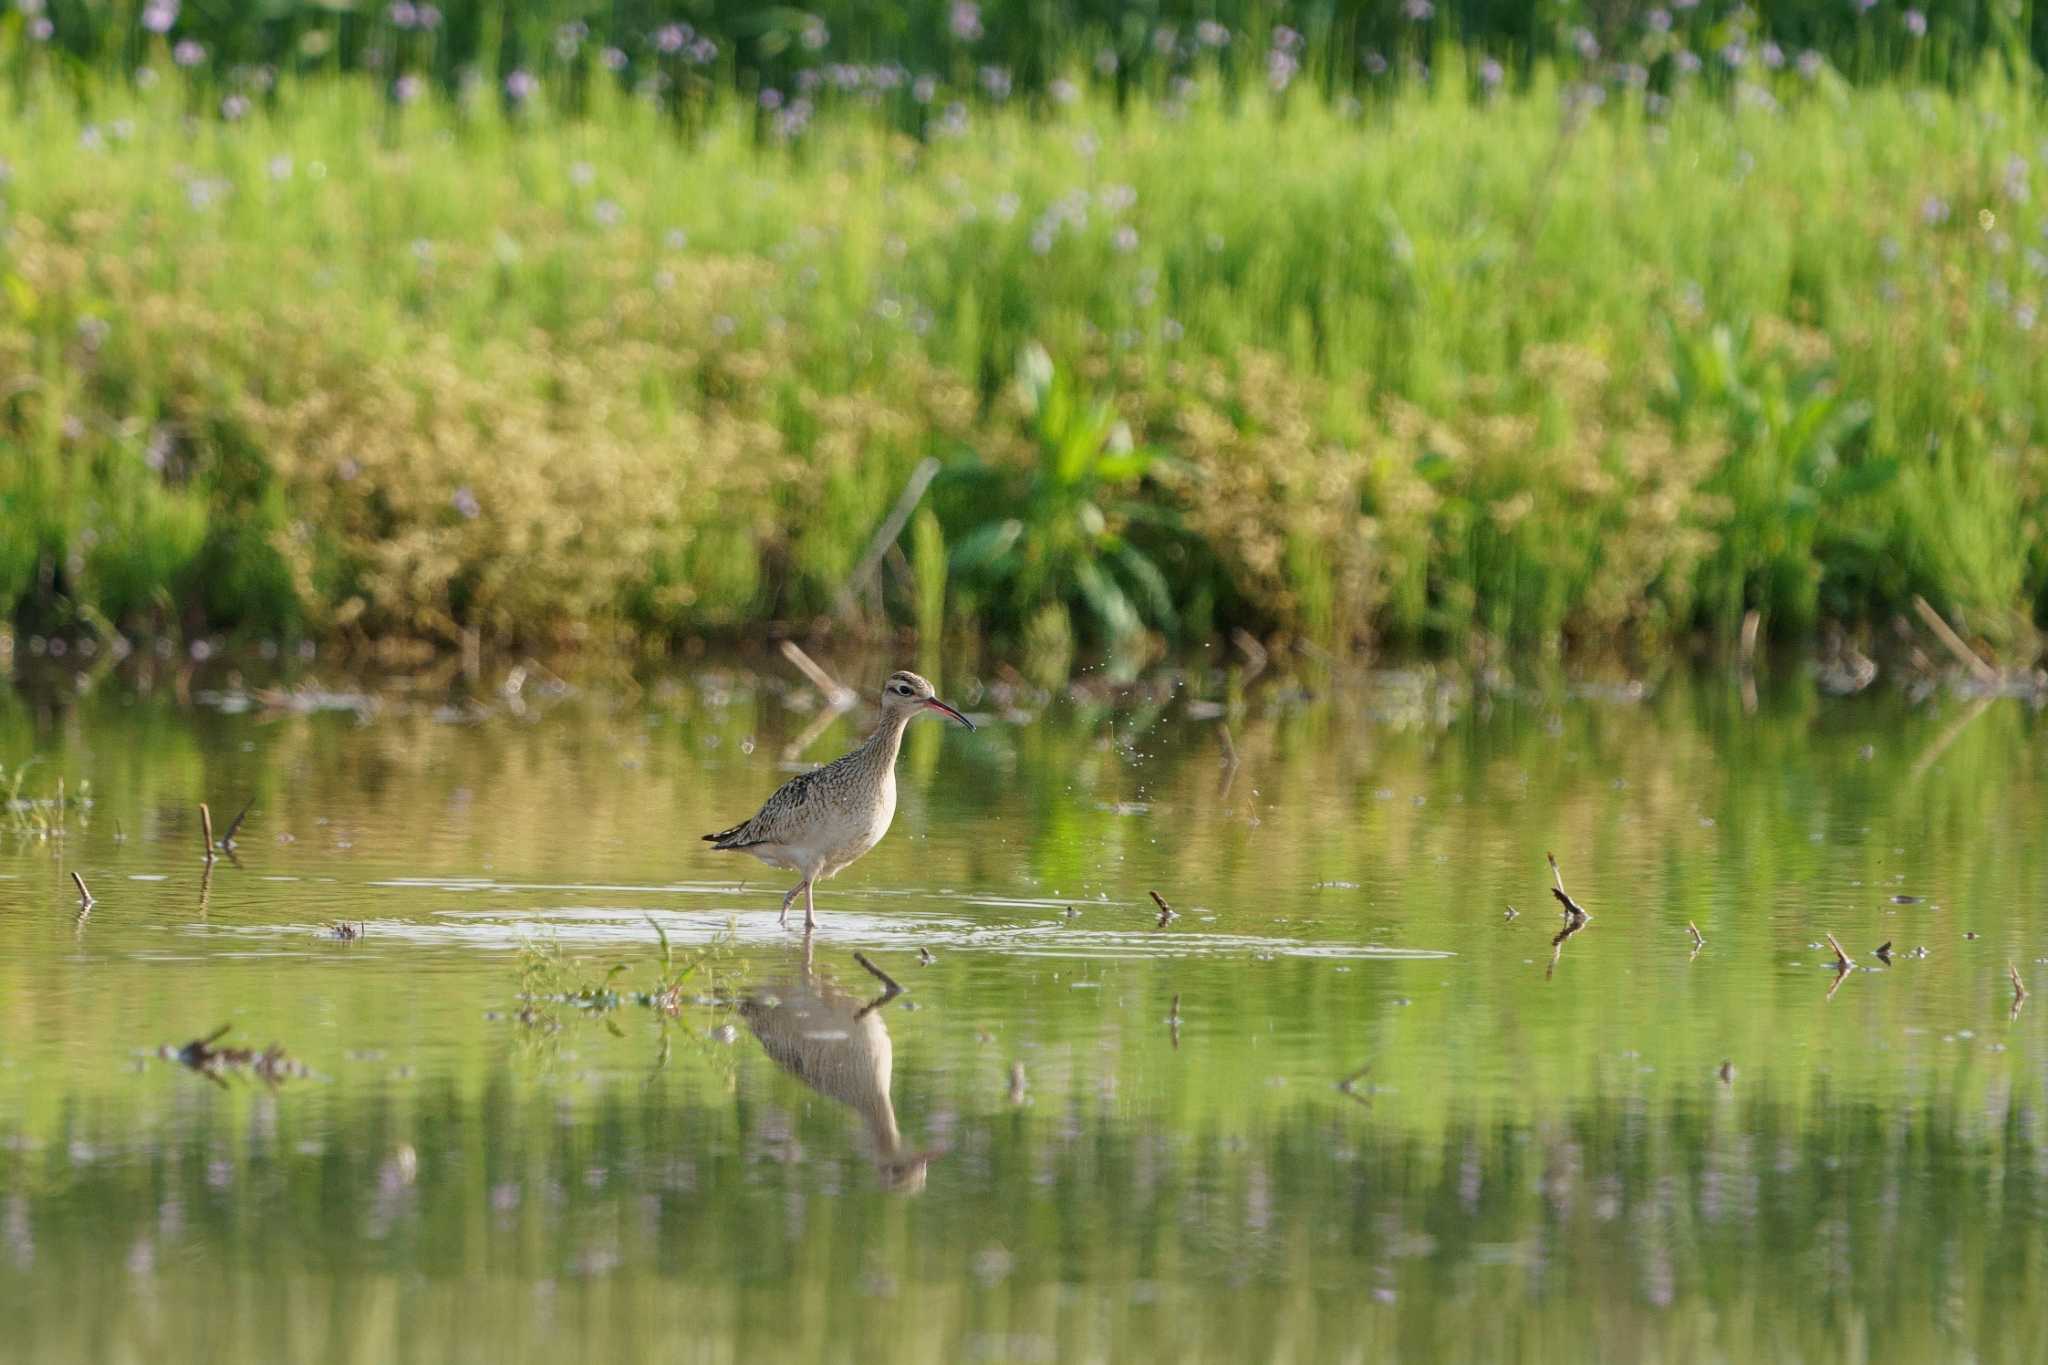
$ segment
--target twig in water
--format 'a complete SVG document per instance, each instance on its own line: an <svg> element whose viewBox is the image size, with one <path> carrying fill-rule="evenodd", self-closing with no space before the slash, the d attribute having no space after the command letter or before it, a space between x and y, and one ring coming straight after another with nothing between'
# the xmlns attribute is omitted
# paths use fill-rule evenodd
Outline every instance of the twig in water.
<svg viewBox="0 0 2048 1365"><path fill-rule="evenodd" d="M1703 947L1705 943L1704 938L1693 922L1688 920L1687 927L1696 949Z"/></svg>
<svg viewBox="0 0 2048 1365"><path fill-rule="evenodd" d="M1022 1061L1014 1061L1011 1069L1008 1101L1013 1106L1021 1106L1028 1101L1028 1088L1026 1072Z"/></svg>
<svg viewBox="0 0 2048 1365"><path fill-rule="evenodd" d="M2016 999L2025 999L2029 993L2014 963L2009 959L2008 966L2008 971Z"/></svg>
<svg viewBox="0 0 2048 1365"><path fill-rule="evenodd" d="M1180 1011L1180 993L1175 993L1170 1006L1169 1021L1170 1039L1173 1049L1177 1051L1180 1043L1181 1022Z"/></svg>
<svg viewBox="0 0 2048 1365"><path fill-rule="evenodd" d="M1178 913L1160 895L1155 889L1147 892L1159 909L1158 927L1165 927L1172 920L1178 917Z"/></svg>
<svg viewBox="0 0 2048 1365"><path fill-rule="evenodd" d="M1854 960L1849 957L1831 933L1825 933L1824 936L1835 955L1835 964L1839 970L1846 970L1856 965Z"/></svg>
<svg viewBox="0 0 2048 1365"><path fill-rule="evenodd" d="M1219 741L1223 752L1223 758L1225 765L1234 769L1239 763L1239 758L1230 729L1226 722L1218 726Z"/></svg>
<svg viewBox="0 0 2048 1365"><path fill-rule="evenodd" d="M208 805L202 801L199 806L202 828L204 853L207 864L211 864L215 857L212 820Z"/></svg>
<svg viewBox="0 0 2048 1365"><path fill-rule="evenodd" d="M1232 642L1245 657L1249 666L1244 681L1248 683L1266 669L1269 659L1268 652L1260 642L1240 626L1232 631Z"/></svg>
<svg viewBox="0 0 2048 1365"><path fill-rule="evenodd" d="M1360 1082L1371 1072L1372 1064L1368 1063L1339 1081L1336 1087L1338 1091L1363 1104L1370 1102L1370 1091L1361 1092L1358 1087Z"/></svg>
<svg viewBox="0 0 2048 1365"><path fill-rule="evenodd" d="M1718 1070L1718 1077L1724 1085L1732 1085L1735 1075L1735 1068L1731 1059L1724 1059Z"/></svg>
<svg viewBox="0 0 2048 1365"><path fill-rule="evenodd" d="M881 982L890 997L903 993L904 989L898 982L877 966L863 952L855 951L852 955L859 965Z"/></svg>
<svg viewBox="0 0 2048 1365"><path fill-rule="evenodd" d="M90 911L95 902L82 877L76 870L70 874L78 890L80 899L80 914Z"/></svg>
<svg viewBox="0 0 2048 1365"><path fill-rule="evenodd" d="M1924 598L1916 594L1913 604L1917 613L1946 648L1986 686L1996 686L2000 681L2000 674L1965 642Z"/></svg>
<svg viewBox="0 0 2048 1365"><path fill-rule="evenodd" d="M1546 853L1547 858L1555 879L1554 897L1562 903L1568 918L1582 919L1591 919L1590 913L1570 897L1563 887L1560 867L1553 853Z"/></svg>
<svg viewBox="0 0 2048 1365"><path fill-rule="evenodd" d="M844 710L853 705L856 699L854 693L840 684L793 641L783 640L779 648L787 659L803 673L834 710Z"/></svg>
<svg viewBox="0 0 2048 1365"><path fill-rule="evenodd" d="M220 847L225 851L230 851L234 848L236 835L253 806L253 794L238 814L233 819L220 840Z"/></svg>
<svg viewBox="0 0 2048 1365"><path fill-rule="evenodd" d="M1759 610L1752 608L1745 613L1741 623L1740 636L1740 661L1744 668L1749 667L1754 657L1761 620Z"/></svg>
<svg viewBox="0 0 2048 1365"><path fill-rule="evenodd" d="M928 948L920 946L918 950L918 958L920 966L929 966L937 960Z"/></svg>

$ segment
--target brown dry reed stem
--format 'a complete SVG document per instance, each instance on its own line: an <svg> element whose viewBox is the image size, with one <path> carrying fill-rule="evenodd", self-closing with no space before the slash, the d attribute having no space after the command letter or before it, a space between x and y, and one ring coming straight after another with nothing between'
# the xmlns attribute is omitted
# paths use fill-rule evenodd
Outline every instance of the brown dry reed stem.
<svg viewBox="0 0 2048 1365"><path fill-rule="evenodd" d="M1944 618L1921 596L1916 594L1913 600L1914 609L1923 621L1955 658L1974 674L1979 681L1987 686L1996 686L2000 680L1999 672L1974 651L1950 626Z"/></svg>
<svg viewBox="0 0 2048 1365"><path fill-rule="evenodd" d="M203 802L198 805L202 826L203 848L206 863L210 866L214 860L215 853L212 820L208 805Z"/></svg>
<svg viewBox="0 0 2048 1365"><path fill-rule="evenodd" d="M1704 946L1705 940L1693 921L1688 921L1686 926L1696 949Z"/></svg>
<svg viewBox="0 0 2048 1365"><path fill-rule="evenodd" d="M220 839L220 845L223 850L232 850L238 832L253 807L254 796L252 795L233 819Z"/></svg>
<svg viewBox="0 0 2048 1365"><path fill-rule="evenodd" d="M820 693L833 711L843 711L853 705L856 699L854 693L843 686L793 641L783 640L780 645L781 652L811 683Z"/></svg>
<svg viewBox="0 0 2048 1365"><path fill-rule="evenodd" d="M1838 969L1845 970L1855 965L1854 960L1849 957L1831 933L1824 933L1826 940L1835 955L1835 962Z"/></svg>
<svg viewBox="0 0 2048 1365"><path fill-rule="evenodd" d="M1553 852L1546 855L1555 880L1553 895L1564 907L1568 918L1580 920L1591 918L1590 913L1570 897L1563 887L1560 868Z"/></svg>
<svg viewBox="0 0 2048 1365"><path fill-rule="evenodd" d="M2014 963L2009 959L2008 964L2009 977L2017 1000L2027 998L2028 991Z"/></svg>
<svg viewBox="0 0 2048 1365"><path fill-rule="evenodd" d="M81 875L76 871L72 871L70 875L76 886L79 894L81 912L90 910L95 901Z"/></svg>
<svg viewBox="0 0 2048 1365"><path fill-rule="evenodd" d="M852 955L855 961L882 984L890 998L903 993L905 989L894 979L870 960L863 952L855 951Z"/></svg>
<svg viewBox="0 0 2048 1365"><path fill-rule="evenodd" d="M1178 917L1178 912L1174 911L1167 901L1155 890L1151 890L1147 893L1159 909L1158 927L1164 928L1174 919Z"/></svg>

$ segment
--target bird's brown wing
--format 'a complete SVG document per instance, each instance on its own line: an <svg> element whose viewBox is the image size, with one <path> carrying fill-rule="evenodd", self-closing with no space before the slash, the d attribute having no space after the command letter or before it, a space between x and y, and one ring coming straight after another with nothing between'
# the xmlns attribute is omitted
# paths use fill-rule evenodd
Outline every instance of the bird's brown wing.
<svg viewBox="0 0 2048 1365"><path fill-rule="evenodd" d="M766 840L761 837L759 826L778 820L804 805L810 797L821 769L796 775L771 794L758 812L748 820L721 832L702 836L703 840L712 843L719 851L743 849Z"/></svg>

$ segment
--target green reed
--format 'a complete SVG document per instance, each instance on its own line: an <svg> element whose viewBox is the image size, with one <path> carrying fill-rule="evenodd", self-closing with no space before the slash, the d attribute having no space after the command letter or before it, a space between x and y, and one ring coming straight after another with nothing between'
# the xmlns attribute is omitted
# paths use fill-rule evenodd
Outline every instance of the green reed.
<svg viewBox="0 0 2048 1365"><path fill-rule="evenodd" d="M1698 630L1728 637L1752 609L1777 636L1887 621L1920 593L1992 644L2025 640L2048 609L2040 323L2048 266L2035 158L2048 125L2027 87L1987 75L1954 94L1760 70L1744 86L1586 87L1547 65L1490 97L1456 48L1438 51L1434 80L1365 105L1205 78L1160 98L960 108L922 141L848 100L779 137L755 103L713 98L688 138L658 104L594 83L575 114L476 96L399 105L366 80L290 76L233 121L186 116L203 91L165 64L153 85L98 84L84 103L34 74L0 135L7 233L0 266L0 611L26 633L233 632L494 642L692 635L826 613L918 461L1028 475L1045 442L1017 366L1034 345L1161 459L1133 472L1108 531L1157 570L1122 584L1124 597L1171 589L1150 629L1296 631L1325 642L1663 644ZM958 557L993 510L942 479L904 541L918 572L882 577L889 612L930 628L942 546L950 612L1001 638L1086 639L1131 614L1090 608L1085 554L1027 592L996 591Z"/></svg>

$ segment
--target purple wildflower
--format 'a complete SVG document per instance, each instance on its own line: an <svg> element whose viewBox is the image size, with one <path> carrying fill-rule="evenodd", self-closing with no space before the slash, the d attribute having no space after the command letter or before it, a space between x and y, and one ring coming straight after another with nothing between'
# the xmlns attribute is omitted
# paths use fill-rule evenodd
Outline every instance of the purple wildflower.
<svg viewBox="0 0 2048 1365"><path fill-rule="evenodd" d="M601 60L606 69L615 72L624 70L628 64L628 55L621 49L614 46L607 46L602 50Z"/></svg>
<svg viewBox="0 0 2048 1365"><path fill-rule="evenodd" d="M1932 227L1945 224L1951 216L1951 209L1946 201L1935 195L1928 195L1923 200L1920 211L1920 216L1924 225Z"/></svg>
<svg viewBox="0 0 2048 1365"><path fill-rule="evenodd" d="M661 53L670 54L678 52L691 40L692 33L688 26L680 24L670 24L658 30L655 36L656 47Z"/></svg>
<svg viewBox="0 0 2048 1365"><path fill-rule="evenodd" d="M1411 21L1419 23L1426 22L1434 16L1434 6L1431 0L1404 0L1402 8L1404 16Z"/></svg>
<svg viewBox="0 0 2048 1365"><path fill-rule="evenodd" d="M1825 65L1825 60L1817 50L1807 49L1800 54L1797 60L1797 69L1804 78L1810 81L1817 79Z"/></svg>
<svg viewBox="0 0 2048 1365"><path fill-rule="evenodd" d="M394 100L402 106L410 105L416 102L425 94L426 86L424 79L415 73L407 73L399 76L393 83L392 92Z"/></svg>
<svg viewBox="0 0 2048 1365"><path fill-rule="evenodd" d="M935 99L938 87L937 77L930 74L921 74L914 81L912 87L912 97L918 104L928 105Z"/></svg>
<svg viewBox="0 0 2048 1365"><path fill-rule="evenodd" d="M1915 38L1924 37L1927 31L1927 20L1925 14L1916 9L1908 9L1903 16L1903 22L1908 34Z"/></svg>
<svg viewBox="0 0 2048 1365"><path fill-rule="evenodd" d="M600 226L608 228L616 227L623 223L625 216L622 206L612 199L601 199L593 206L593 217Z"/></svg>
<svg viewBox="0 0 2048 1365"><path fill-rule="evenodd" d="M173 60L178 66L188 68L198 66L206 59L206 50L201 44L193 40L187 39L179 42L173 49Z"/></svg>
<svg viewBox="0 0 2048 1365"><path fill-rule="evenodd" d="M1160 26L1152 33L1152 44L1156 53L1163 57L1171 57L1175 52L1178 40L1177 30L1171 26Z"/></svg>
<svg viewBox="0 0 2048 1365"><path fill-rule="evenodd" d="M829 43L829 29L823 20L816 16L807 16L799 32L799 41L806 50L819 51Z"/></svg>
<svg viewBox="0 0 2048 1365"><path fill-rule="evenodd" d="M464 485L455 491L450 500L452 508L466 519L475 520L481 513L481 504L470 487Z"/></svg>
<svg viewBox="0 0 2048 1365"><path fill-rule="evenodd" d="M533 96L539 89L538 81L532 74L522 69L515 69L506 76L504 83L505 92L513 101L522 103Z"/></svg>
<svg viewBox="0 0 2048 1365"><path fill-rule="evenodd" d="M688 53L690 60L699 65L707 65L715 59L718 53L718 45L708 38L700 37L690 45Z"/></svg>
<svg viewBox="0 0 2048 1365"><path fill-rule="evenodd" d="M407 0L396 0L386 9L387 16L393 26L402 30L414 28L418 22L418 12L415 6Z"/></svg>
<svg viewBox="0 0 2048 1365"><path fill-rule="evenodd" d="M167 33L176 22L180 8L179 0L149 0L142 11L141 22L146 30L159 34Z"/></svg>
<svg viewBox="0 0 2048 1365"><path fill-rule="evenodd" d="M32 41L41 42L48 42L54 36L54 24L50 18L42 14L35 14L27 23L26 31Z"/></svg>
<svg viewBox="0 0 2048 1365"><path fill-rule="evenodd" d="M1483 88L1489 92L1497 89L1504 81L1505 72L1502 63L1490 57L1481 61L1478 70L1479 79Z"/></svg>
<svg viewBox="0 0 2048 1365"><path fill-rule="evenodd" d="M1139 243L1138 234L1134 227L1127 224L1118 228L1113 237L1113 245L1116 251L1126 254L1135 250Z"/></svg>
<svg viewBox="0 0 2048 1365"><path fill-rule="evenodd" d="M1299 68L1299 63L1290 52L1277 45L1269 50L1267 62L1267 76L1269 87L1276 93L1282 93L1288 88Z"/></svg>
<svg viewBox="0 0 2048 1365"><path fill-rule="evenodd" d="M1783 50L1777 43L1768 41L1760 48L1760 56L1763 64L1767 69L1776 70L1782 68L1785 62L1785 56Z"/></svg>
<svg viewBox="0 0 2048 1365"><path fill-rule="evenodd" d="M1272 31L1271 37L1272 45L1277 49L1291 53L1299 51L1304 46L1304 39L1299 32L1285 25L1276 25Z"/></svg>
<svg viewBox="0 0 2048 1365"><path fill-rule="evenodd" d="M980 69L979 76L980 83L991 98L998 101L1004 100L1010 95L1012 88L1012 78L1007 68L992 66L985 66Z"/></svg>
<svg viewBox="0 0 2048 1365"><path fill-rule="evenodd" d="M587 25L578 21L563 24L557 27L554 39L554 48L557 56L564 61L572 60L577 54L584 39L588 32Z"/></svg>
<svg viewBox="0 0 2048 1365"><path fill-rule="evenodd" d="M1654 8L1646 14L1646 25L1652 32L1660 34L1669 32L1672 26L1672 16L1667 10L1660 8Z"/></svg>
<svg viewBox="0 0 2048 1365"><path fill-rule="evenodd" d="M1572 29L1570 40L1575 51L1581 59L1589 62L1597 59L1600 51L1599 43L1589 29L1582 27Z"/></svg>
<svg viewBox="0 0 2048 1365"><path fill-rule="evenodd" d="M1221 48L1229 44L1231 34L1226 26L1214 20L1203 20L1198 23L1195 30L1197 39L1202 45L1212 48Z"/></svg>
<svg viewBox="0 0 2048 1365"><path fill-rule="evenodd" d="M1689 49L1684 49L1675 54L1674 63L1678 71L1683 74L1694 74L1700 71L1702 64L1701 60L1697 54Z"/></svg>
<svg viewBox="0 0 2048 1365"><path fill-rule="evenodd" d="M1389 68L1386 58L1376 50L1368 49L1362 57L1362 63L1369 76L1377 77L1386 73Z"/></svg>
<svg viewBox="0 0 2048 1365"><path fill-rule="evenodd" d="M809 99L797 98L775 116L773 123L773 131L778 138L785 141L794 139L802 133L808 125L813 107Z"/></svg>
<svg viewBox="0 0 2048 1365"><path fill-rule="evenodd" d="M431 31L437 29L442 21L442 13L436 5L429 3L422 3L417 6L416 11L417 27L422 30Z"/></svg>
<svg viewBox="0 0 2048 1365"><path fill-rule="evenodd" d="M954 0L949 13L949 28L954 38L963 42L976 42L984 35L980 7L971 0Z"/></svg>
<svg viewBox="0 0 2048 1365"><path fill-rule="evenodd" d="M1048 85L1048 92L1056 102L1062 105L1074 104L1080 97L1080 89L1074 82L1065 78L1056 78Z"/></svg>
<svg viewBox="0 0 2048 1365"><path fill-rule="evenodd" d="M758 99L760 105L762 109L772 112L781 108L783 103L782 93L777 89L770 87L761 90Z"/></svg>
<svg viewBox="0 0 2048 1365"><path fill-rule="evenodd" d="M1117 72L1119 65L1119 58L1113 49L1106 47L1099 49L1094 59L1093 65L1098 76L1105 78L1112 76Z"/></svg>
<svg viewBox="0 0 2048 1365"><path fill-rule="evenodd" d="M230 122L238 121L247 115L250 109L250 103L246 97L238 94L230 94L223 99L220 106L220 112L223 119Z"/></svg>

